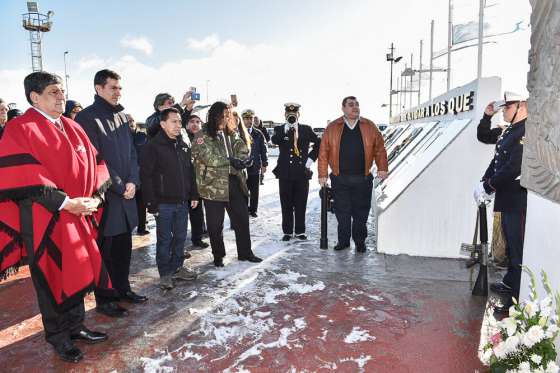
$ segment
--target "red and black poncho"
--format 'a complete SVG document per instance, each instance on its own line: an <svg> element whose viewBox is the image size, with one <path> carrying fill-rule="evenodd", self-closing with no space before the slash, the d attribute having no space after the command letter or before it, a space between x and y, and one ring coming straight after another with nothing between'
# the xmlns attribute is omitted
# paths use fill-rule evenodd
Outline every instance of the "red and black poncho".
<svg viewBox="0 0 560 373"><path fill-rule="evenodd" d="M97 152L82 129L76 122L64 117L60 118L64 126L64 132L57 128L32 107L23 115L13 120L7 125L0 143L0 279L5 278L25 262L37 270L39 284L47 289L55 305L62 309L72 306L81 300L85 293L96 287L100 289L111 289L111 283L107 272L104 267L96 240L97 232L92 217L79 217L64 211L50 211L42 201L45 193L54 190L64 191L69 198L90 197L97 193L103 193L109 184L109 174L104 162L97 157Z"/></svg>

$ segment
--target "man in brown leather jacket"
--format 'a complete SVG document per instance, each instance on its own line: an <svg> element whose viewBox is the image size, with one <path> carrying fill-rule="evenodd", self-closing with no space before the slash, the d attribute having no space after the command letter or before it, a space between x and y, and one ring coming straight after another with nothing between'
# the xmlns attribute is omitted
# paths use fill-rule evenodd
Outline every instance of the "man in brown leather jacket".
<svg viewBox="0 0 560 373"><path fill-rule="evenodd" d="M359 103L355 97L349 96L342 101L342 110L344 115L330 123L327 127L322 138L318 161L318 169L319 183L323 186L327 183L328 169L329 165L332 171L330 175L333 193L335 214L338 222L338 242L334 249L343 250L350 247L350 237L354 240L358 252L366 252L365 240L367 236L367 220L371 206L373 179L371 172L374 159L377 166L377 176L382 179L387 178L388 165L387 156L382 136L373 122L360 116Z"/></svg>

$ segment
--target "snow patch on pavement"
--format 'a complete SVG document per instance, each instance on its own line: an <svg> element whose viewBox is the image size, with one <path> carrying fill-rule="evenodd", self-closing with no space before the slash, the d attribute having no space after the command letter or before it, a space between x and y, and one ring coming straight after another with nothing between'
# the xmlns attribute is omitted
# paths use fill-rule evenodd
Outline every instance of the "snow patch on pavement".
<svg viewBox="0 0 560 373"><path fill-rule="evenodd" d="M372 341L376 339L374 336L369 335L368 331L364 330L359 327L354 327L352 331L349 335L345 337L344 342L349 344L354 343L368 341Z"/></svg>

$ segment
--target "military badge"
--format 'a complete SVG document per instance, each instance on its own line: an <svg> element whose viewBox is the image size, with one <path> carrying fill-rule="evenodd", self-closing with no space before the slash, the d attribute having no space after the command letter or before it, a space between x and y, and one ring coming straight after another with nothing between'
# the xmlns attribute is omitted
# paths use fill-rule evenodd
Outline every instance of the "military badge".
<svg viewBox="0 0 560 373"><path fill-rule="evenodd" d="M200 145L204 144L204 140L203 137L199 137L196 142L199 146Z"/></svg>

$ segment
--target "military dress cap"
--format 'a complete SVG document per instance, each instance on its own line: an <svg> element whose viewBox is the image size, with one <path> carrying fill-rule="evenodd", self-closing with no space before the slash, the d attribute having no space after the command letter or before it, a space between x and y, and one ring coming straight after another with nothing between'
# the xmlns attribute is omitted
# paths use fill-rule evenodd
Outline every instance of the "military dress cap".
<svg viewBox="0 0 560 373"><path fill-rule="evenodd" d="M504 97L503 101L501 101L499 106L503 106L516 102L526 101L526 97L517 93L509 91L505 91L504 93Z"/></svg>
<svg viewBox="0 0 560 373"><path fill-rule="evenodd" d="M255 116L255 112L251 109L245 109L241 114L242 117L253 117Z"/></svg>
<svg viewBox="0 0 560 373"><path fill-rule="evenodd" d="M301 105L296 103L286 103L285 106L285 111L288 112L298 112Z"/></svg>

